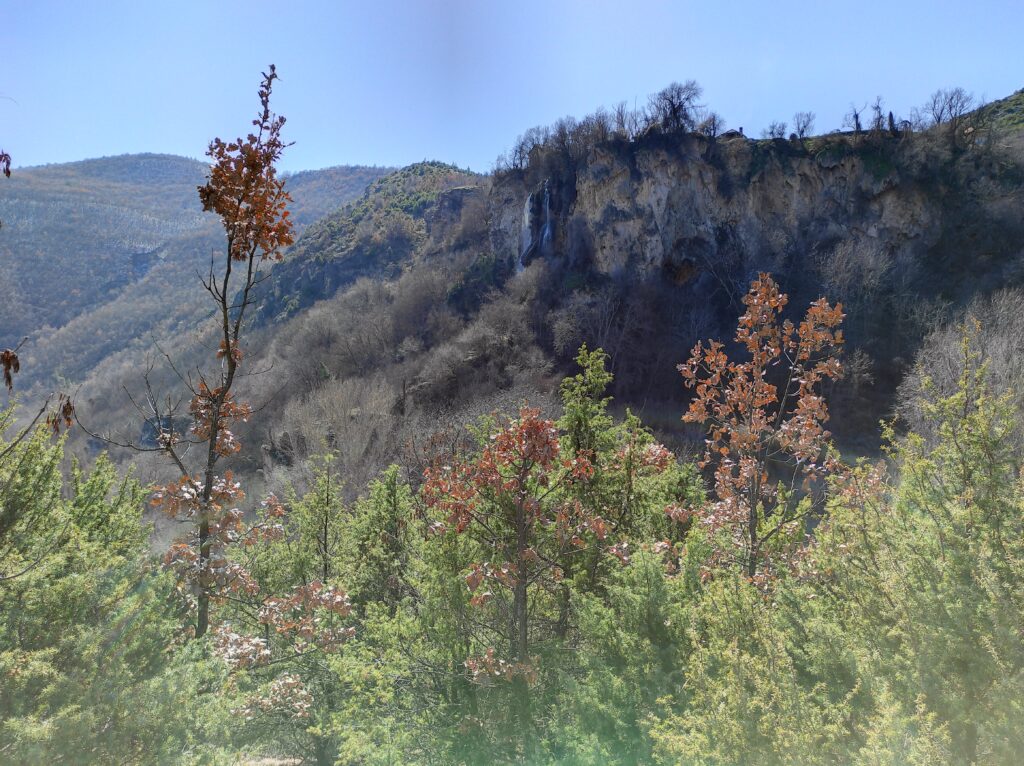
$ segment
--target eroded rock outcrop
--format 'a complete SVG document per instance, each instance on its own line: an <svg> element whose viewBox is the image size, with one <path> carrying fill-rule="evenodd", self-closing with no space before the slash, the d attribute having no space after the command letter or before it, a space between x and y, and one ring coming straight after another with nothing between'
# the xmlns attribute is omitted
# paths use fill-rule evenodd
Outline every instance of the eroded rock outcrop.
<svg viewBox="0 0 1024 766"><path fill-rule="evenodd" d="M513 260L536 255L546 226L552 227L550 256L589 261L601 274L661 274L681 283L713 269L778 270L797 256L815 253L824 258L839 242L876 249L881 243L892 260L911 258L934 245L941 232L939 201L894 169L870 168L858 154L815 153L787 142L709 141L692 135L645 145L611 144L592 147L574 178L548 178L531 185L529 175L501 179L492 190L492 243L499 256ZM552 203L552 223L544 223L544 207L536 202L546 189Z"/></svg>

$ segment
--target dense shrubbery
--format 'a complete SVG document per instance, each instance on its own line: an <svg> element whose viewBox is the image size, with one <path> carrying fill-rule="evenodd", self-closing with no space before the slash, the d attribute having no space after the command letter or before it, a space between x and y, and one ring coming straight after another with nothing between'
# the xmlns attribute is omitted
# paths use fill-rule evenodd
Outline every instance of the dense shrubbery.
<svg viewBox="0 0 1024 766"><path fill-rule="evenodd" d="M144 549L140 487L104 464L61 483L61 446L41 431L14 443L0 466L8 523L0 591L3 724L0 753L9 762L227 762L241 754L302 757L309 763L856 764L911 763L1011 764L1022 747L1021 670L1024 665L1024 502L1019 491L1019 410L1011 396L992 392L990 369L964 336L955 380L922 385L915 412L923 435L887 433L888 463L831 466L829 484L815 488L818 524L795 529L785 550L751 577L741 554L749 542L716 517L733 496L728 481L705 490L698 469L674 458L631 414L617 420L608 411L606 354L581 350L578 374L563 381L557 421L525 408L480 419L469 443L450 443L421 478L390 467L350 502L336 457L308 462L307 490L286 490L284 514L270 514L281 529L229 554L251 577L252 587L216 602L207 639L184 641L180 630L193 618ZM821 450L809 403L793 403L788 420L762 424L764 449L745 442L743 423L783 394L771 372L759 389L738 369L716 379L720 348L694 350L713 377L699 379L737 405L733 416L711 427L716 470L779 472L775 449ZM749 298L745 325L756 341L752 361L779 336L783 366L809 364L804 345L822 341L836 317L826 305L809 315L792 346L773 317L785 302L764 282ZM762 534L790 518L755 494ZM320 594L348 592L332 609ZM799 372L812 400L820 385Z"/></svg>

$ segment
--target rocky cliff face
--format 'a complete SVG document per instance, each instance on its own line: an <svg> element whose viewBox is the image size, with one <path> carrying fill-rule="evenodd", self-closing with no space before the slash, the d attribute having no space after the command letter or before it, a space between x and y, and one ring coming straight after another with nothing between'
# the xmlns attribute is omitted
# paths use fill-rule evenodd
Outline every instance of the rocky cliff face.
<svg viewBox="0 0 1024 766"><path fill-rule="evenodd" d="M844 135L799 141L751 141L740 135L714 140L688 133L596 144L571 164L552 150L538 149L526 169L488 179L435 164L411 167L390 177L356 206L318 224L279 273L279 293L292 291L285 274L301 268L329 278L312 298L323 299L359 275L372 275L376 266L468 250L496 258L514 272L539 259L605 276L662 280L673 285L741 293L760 269L791 277L802 285L843 290L867 279L921 279L920 266L959 269L947 256L951 250L975 249L978 238L1003 266L1020 257L1020 219L1011 212L1023 202L1018 168L987 152L952 154L945 147L887 137L855 141ZM404 197L397 206L388 196L396 185L417 201L415 211ZM366 210L384 210L364 234ZM429 195L420 190L429 181Z"/></svg>
<svg viewBox="0 0 1024 766"><path fill-rule="evenodd" d="M615 377L615 397L624 404L676 412L683 395L675 369L699 338L731 338L749 284L759 271L771 272L790 298L794 315L823 295L844 305L851 373L846 392L831 392L845 432L877 435L877 420L891 411L895 389L909 368L923 336L973 298L1007 285L1024 284L1024 182L1019 145L954 147L934 136L834 135L799 141L752 141L738 134L717 139L675 132L566 148L537 147L526 168L483 178L435 162L414 166L380 180L362 199L311 228L284 264L276 268L263 314L269 321L300 321L306 306L342 293L359 278L391 281L391 299L404 308L420 300L426 313L416 338L395 336L394 347L381 352L410 384L411 395L434 403L459 390L451 379L473 385L490 375L495 386L533 376L538 387L550 370L569 371L580 343L607 350Z"/></svg>
<svg viewBox="0 0 1024 766"><path fill-rule="evenodd" d="M571 337L596 342L588 322L636 323L626 295L639 289L655 289L659 307L639 306L650 314L623 344L616 365L620 372L643 363L662 338L674 337L676 356L703 333L729 337L749 282L761 271L772 272L798 308L823 295L845 305L851 358L858 359L847 413L864 419L851 430L873 431L878 418L890 411L894 389L908 370L922 338L939 323L954 318L970 300L1003 287L1024 284L1024 176L1020 142L954 148L931 136L829 136L803 141L752 141L740 135L714 140L690 134L608 142L592 146L573 164L537 150L526 170L496 177L489 193L490 246L497 257L521 269L536 259L596 277L600 285L626 285L610 300L596 296L591 278L588 298L570 298L566 309L581 328ZM670 390L672 365L648 373L664 377L662 391Z"/></svg>
<svg viewBox="0 0 1024 766"><path fill-rule="evenodd" d="M662 275L680 285L709 271L740 269L739 280L755 269L779 270L810 254L825 255L841 241L853 249L884 249L892 261L914 259L935 245L941 234L941 201L891 167L879 167L858 154L806 148L789 142L754 142L741 138L714 142L691 135L638 146L611 144L592 148L574 178L553 178L533 183L529 175L497 182L492 193L492 242L498 255L517 261L541 235L543 212L535 202L547 182L552 187L553 255L591 264L600 274Z"/></svg>

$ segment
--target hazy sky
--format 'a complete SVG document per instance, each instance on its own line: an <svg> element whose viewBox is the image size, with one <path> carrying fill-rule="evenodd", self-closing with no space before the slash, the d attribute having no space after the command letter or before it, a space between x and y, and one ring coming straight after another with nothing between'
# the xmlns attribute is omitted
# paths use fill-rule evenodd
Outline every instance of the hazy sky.
<svg viewBox="0 0 1024 766"><path fill-rule="evenodd" d="M1024 0L803 2L718 0L664 2L428 0L307 1L129 0L0 0L0 145L22 166L141 151L166 152L201 158L211 137L243 133L258 104L255 95L260 71L273 61L281 76L272 105L289 119L285 135L294 142L282 165L292 170L342 164L402 165L429 157L485 171L524 129L624 101L643 103L648 95L674 80L695 79L704 86L706 103L753 136L773 120L787 120L799 109L816 111L819 132L837 128L852 100L861 106L880 94L898 115L921 103L935 88L958 85L992 100L1024 87Z"/></svg>

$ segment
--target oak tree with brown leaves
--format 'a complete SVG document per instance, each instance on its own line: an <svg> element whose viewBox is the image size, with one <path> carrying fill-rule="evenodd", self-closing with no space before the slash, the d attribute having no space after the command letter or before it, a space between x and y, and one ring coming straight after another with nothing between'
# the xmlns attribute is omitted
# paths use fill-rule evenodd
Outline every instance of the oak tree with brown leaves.
<svg viewBox="0 0 1024 766"><path fill-rule="evenodd" d="M593 474L593 465L584 455L564 456L555 422L542 418L538 410L524 406L516 419L502 420L479 455L427 469L421 494L433 515L432 534L471 535L486 553L487 560L474 562L465 578L473 607L493 614L493 633L503 638L503 645L488 647L484 654L465 663L471 677L478 682L508 681L514 685L519 723L525 733L530 721L530 687L538 677L534 647L557 630L538 616L537 603L556 598L565 556L604 540L609 532L607 521L564 491L571 483L584 481Z"/></svg>
<svg viewBox="0 0 1024 766"><path fill-rule="evenodd" d="M210 601L234 592L253 594L256 586L245 570L227 555L228 546L280 533L273 512L265 516L262 525L247 528L238 505L244 494L230 472L218 473L218 462L242 449L231 428L251 416L251 406L235 401L233 390L244 359L242 339L247 314L265 262L281 259L282 250L294 241L287 206L290 198L277 174L276 163L286 146L280 135L286 119L270 112L270 96L277 73L272 65L264 75L258 92L261 108L250 133L232 141L213 139L206 154L212 159L207 183L197 189L204 209L219 215L226 234L226 247L219 265L212 261L203 285L215 303L219 330L218 367L214 373L200 373L197 381L182 376L191 394L189 409L191 426L185 434L176 429L173 408L163 408L149 388L147 419L157 435L156 449L166 454L180 472L179 479L156 489L152 502L172 518L187 522L192 527L187 537L169 550L166 561L178 572L184 590L194 599L196 611L195 636L202 637L210 626ZM190 454L199 454L198 466L187 462ZM279 509L272 499L267 507Z"/></svg>
<svg viewBox="0 0 1024 766"><path fill-rule="evenodd" d="M820 390L823 380L840 378L843 370L837 355L843 345L841 304L832 306L823 298L812 303L798 326L781 315L789 300L769 275L762 272L743 299L746 310L739 320L735 341L746 352L747 361L731 361L720 341L697 342L687 363L678 366L686 386L696 392L682 420L706 426L706 447L701 467L714 470L714 500L701 508L670 509L669 513L683 519L692 518L706 529L713 546L712 565L735 563L756 583L766 587L777 573L794 561L805 543L805 521L815 510L812 484L838 466L825 425L830 414Z"/></svg>
<svg viewBox="0 0 1024 766"><path fill-rule="evenodd" d="M644 530L648 513L660 517L665 498L660 489L676 458L628 416L624 424L616 424L606 412L605 388L610 381L603 352L581 349L578 359L582 372L562 384L564 415L558 422L542 417L538 409L523 406L516 417L496 416L477 432L481 447L468 456L458 449L427 469L420 496L426 506L429 533L449 552L461 547L466 607L460 619L468 630L464 661L465 678L470 682L468 726L474 726L485 698L496 704L495 713L507 722L509 739L518 760L536 762L536 728L544 718L551 685L559 670L553 659L568 647L574 619L573 593L597 591L606 573L631 563L630 534Z"/></svg>

